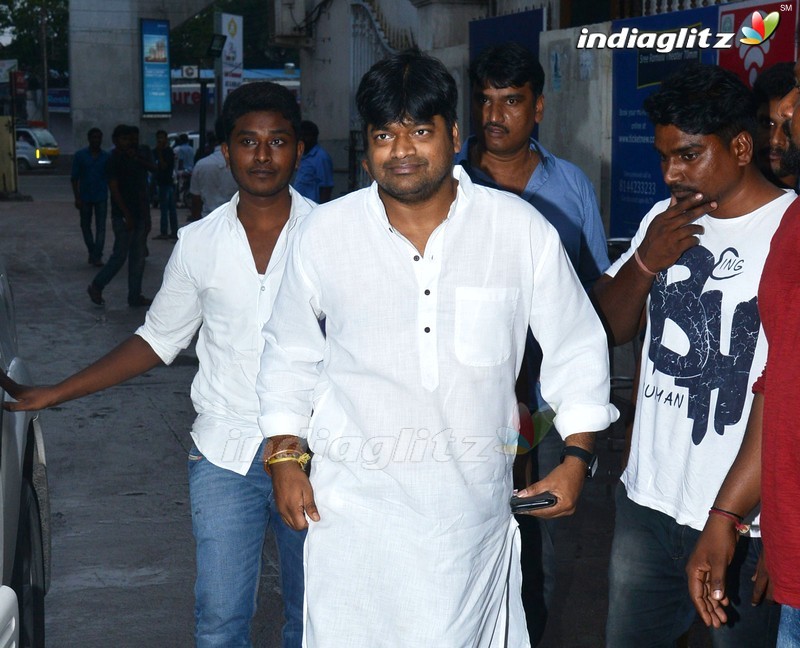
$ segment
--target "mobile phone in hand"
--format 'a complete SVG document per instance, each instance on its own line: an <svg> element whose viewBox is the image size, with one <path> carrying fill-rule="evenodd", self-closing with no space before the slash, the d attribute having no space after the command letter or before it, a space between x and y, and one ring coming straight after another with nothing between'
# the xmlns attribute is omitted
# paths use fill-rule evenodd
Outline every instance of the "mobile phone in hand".
<svg viewBox="0 0 800 648"><path fill-rule="evenodd" d="M512 496L510 500L511 512L515 514L556 506L557 501L557 497L548 491L527 497L522 497Z"/></svg>

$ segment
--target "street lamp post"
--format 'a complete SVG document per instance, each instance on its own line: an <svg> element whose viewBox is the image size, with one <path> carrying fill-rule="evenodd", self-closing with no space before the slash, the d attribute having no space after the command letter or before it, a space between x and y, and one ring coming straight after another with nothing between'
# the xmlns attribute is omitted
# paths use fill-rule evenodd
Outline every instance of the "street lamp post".
<svg viewBox="0 0 800 648"><path fill-rule="evenodd" d="M209 80L202 78L202 72L200 75L200 92L201 96L199 134L199 150L205 150L206 142L207 120L207 91ZM206 54L210 58L215 59L220 57L224 47L227 37L223 34L213 34L209 45Z"/></svg>

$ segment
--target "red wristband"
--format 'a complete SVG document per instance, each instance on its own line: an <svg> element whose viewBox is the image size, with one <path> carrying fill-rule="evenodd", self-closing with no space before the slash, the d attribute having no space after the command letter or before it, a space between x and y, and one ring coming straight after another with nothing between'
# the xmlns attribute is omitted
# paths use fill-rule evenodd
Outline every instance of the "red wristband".
<svg viewBox="0 0 800 648"><path fill-rule="evenodd" d="M750 525L744 524L741 517L729 511L714 507L709 508L709 515L717 515L728 519L734 522L734 527L739 534L743 535L749 532L750 528Z"/></svg>
<svg viewBox="0 0 800 648"><path fill-rule="evenodd" d="M639 267L643 272L649 276L654 277L657 273L650 270L643 262L640 257L637 248L634 252L634 258Z"/></svg>

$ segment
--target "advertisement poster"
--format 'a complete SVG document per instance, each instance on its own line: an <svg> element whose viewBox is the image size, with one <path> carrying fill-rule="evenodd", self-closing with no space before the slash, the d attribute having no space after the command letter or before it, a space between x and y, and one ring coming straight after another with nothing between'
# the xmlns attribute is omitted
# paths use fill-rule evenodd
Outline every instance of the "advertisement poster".
<svg viewBox="0 0 800 648"><path fill-rule="evenodd" d="M716 63L717 50L712 47L702 47L698 35L706 29L716 33L718 18L718 7L707 7L698 9L612 22L612 32L625 47L615 47L613 54L611 207L610 222L610 237L629 238L635 233L642 218L655 202L669 196L662 178L659 157L653 147L654 129L642 107L644 99L658 87L660 80L688 62ZM663 47L636 47L637 39L646 33L663 39ZM695 41L696 47L676 46L688 43ZM652 44L645 40L638 40L641 45Z"/></svg>
<svg viewBox="0 0 800 648"><path fill-rule="evenodd" d="M141 78L142 82L142 111L144 116L169 116L172 110L171 101L171 80L169 58L169 21L162 20L140 19L141 60L142 70Z"/></svg>
<svg viewBox="0 0 800 648"><path fill-rule="evenodd" d="M760 71L777 63L796 60L795 51L795 37L797 22L798 0L779 2L766 2L760 0L719 6L719 32L736 32L732 47L719 50L719 65L737 74L751 88ZM757 11L761 19L761 25L756 25L755 34L745 31L753 29L753 13ZM754 42L742 43L749 33Z"/></svg>
<svg viewBox="0 0 800 648"><path fill-rule="evenodd" d="M229 92L237 88L242 84L243 74L243 20L242 16L224 13L220 14L221 26L221 33L227 37L220 59L221 69L221 93L220 102L224 101Z"/></svg>

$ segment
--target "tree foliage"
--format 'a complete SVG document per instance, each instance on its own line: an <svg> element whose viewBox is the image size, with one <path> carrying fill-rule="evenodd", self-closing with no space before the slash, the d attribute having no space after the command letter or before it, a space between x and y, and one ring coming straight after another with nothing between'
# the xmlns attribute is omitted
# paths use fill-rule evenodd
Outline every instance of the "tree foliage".
<svg viewBox="0 0 800 648"><path fill-rule="evenodd" d="M270 30L269 17L264 0L218 0L182 24L173 28L171 34L170 54L172 66L191 65L202 65L210 67L212 63L205 54L214 32L214 13L221 12L243 16L244 30L243 38L244 48L244 67L249 68L267 68L280 67L286 62L297 62L298 57L295 51L273 46L269 40Z"/></svg>
<svg viewBox="0 0 800 648"><path fill-rule="evenodd" d="M17 59L20 68L40 78L43 70L42 27L44 21L46 40L47 64L50 71L50 78L55 81L60 77L65 77L68 70L68 0L6 0L0 3L0 31L6 35L2 40L5 44L0 46L0 59Z"/></svg>

